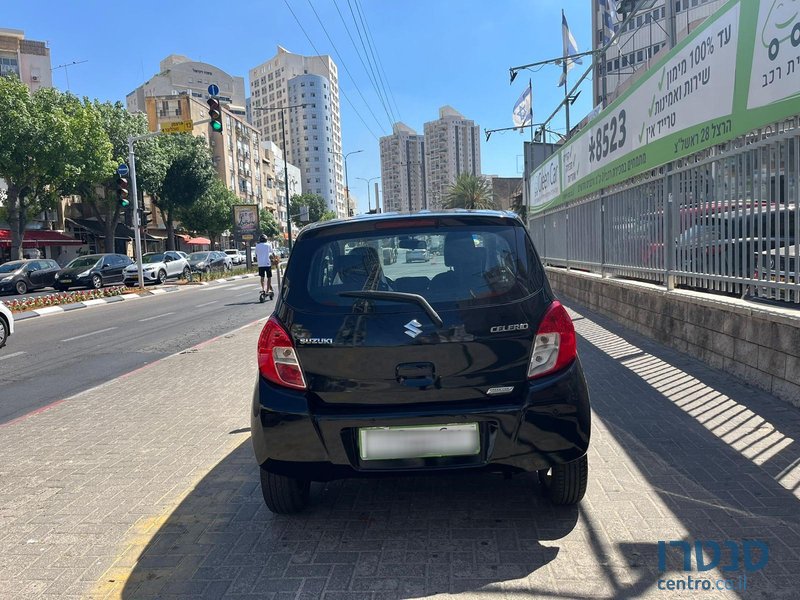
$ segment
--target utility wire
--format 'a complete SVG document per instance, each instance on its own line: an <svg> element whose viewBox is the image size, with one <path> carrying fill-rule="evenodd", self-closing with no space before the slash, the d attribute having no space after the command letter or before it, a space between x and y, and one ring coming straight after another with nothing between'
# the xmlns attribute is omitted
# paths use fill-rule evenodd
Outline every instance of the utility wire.
<svg viewBox="0 0 800 600"><path fill-rule="evenodd" d="M373 46L370 40L370 34L358 0L353 0L361 25L367 45L375 70L376 76L380 84L384 98L392 114L392 118L396 121L398 120L392 107L384 83Z"/></svg>
<svg viewBox="0 0 800 600"><path fill-rule="evenodd" d="M383 95L382 94L378 82L378 78L373 67L368 50L361 32L361 28L359 27L357 19L350 0L347 0L348 6L360 41L362 46L367 63L372 74L372 79L381 102L382 103L387 114L391 113L391 109L388 107ZM394 117L390 115L390 119Z"/></svg>
<svg viewBox="0 0 800 600"><path fill-rule="evenodd" d="M338 58L341 65L347 73L361 98L380 129L383 130L383 126L378 119L360 89L356 81L356 80L350 72L342 56L329 34L322 20L310 0L307 1L317 19ZM391 131L392 124L390 120L389 127L389 131Z"/></svg>
<svg viewBox="0 0 800 600"><path fill-rule="evenodd" d="M341 93L365 127L374 138L379 141L378 137L371 129L350 99L341 87L342 86L338 86ZM288 0L284 0L284 2L300 28L303 33L322 62L321 56L323 55L317 49L312 40L296 15L289 5Z"/></svg>
<svg viewBox="0 0 800 600"><path fill-rule="evenodd" d="M397 116L397 120L401 120L400 113L397 103L394 97L393 92L389 83L389 79L382 64L381 58L373 37L366 17L360 5L360 0L355 0L360 15L364 23L368 41L374 51L374 59L377 58L378 70L379 75L383 75L382 80L382 84L385 80L384 94L388 88L389 96L394 103L395 112Z"/></svg>

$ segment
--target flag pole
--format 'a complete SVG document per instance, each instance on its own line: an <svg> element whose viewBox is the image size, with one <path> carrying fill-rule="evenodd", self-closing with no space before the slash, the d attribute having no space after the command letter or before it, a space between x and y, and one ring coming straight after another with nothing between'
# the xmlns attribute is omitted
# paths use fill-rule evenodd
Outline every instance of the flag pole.
<svg viewBox="0 0 800 600"><path fill-rule="evenodd" d="M570 131L570 111L568 77L568 61L565 57L563 61L563 76L564 82L565 104L566 133L565 137L569 139ZM564 56L566 57L568 54L566 38L566 33L562 30L562 37L564 37ZM562 29L564 23L566 20L564 11L562 8Z"/></svg>
<svg viewBox="0 0 800 600"><path fill-rule="evenodd" d="M532 86L532 80L533 79L529 78L529 86L530 108L530 120L531 126L530 130L531 136L531 142L533 145L534 139L533 115L533 109Z"/></svg>

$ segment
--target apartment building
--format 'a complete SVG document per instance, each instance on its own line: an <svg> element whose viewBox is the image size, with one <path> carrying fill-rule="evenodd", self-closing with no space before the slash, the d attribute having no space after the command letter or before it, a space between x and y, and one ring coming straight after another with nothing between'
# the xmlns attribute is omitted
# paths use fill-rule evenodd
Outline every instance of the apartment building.
<svg viewBox="0 0 800 600"><path fill-rule="evenodd" d="M383 211L388 212L415 212L427 208L425 161L425 137L403 123L394 123L392 135L380 137L381 176L383 195Z"/></svg>
<svg viewBox="0 0 800 600"><path fill-rule="evenodd" d="M245 203L251 203L265 206L262 181L261 138L259 132L247 122L243 116L232 112L228 106L222 105L223 132L219 133L212 131L208 123L194 126L192 133L205 139L211 149L213 163L219 176L232 191ZM158 131L166 123L191 120L197 122L208 119L208 107L205 101L186 94L161 96L146 96L144 100L150 131Z"/></svg>
<svg viewBox="0 0 800 600"><path fill-rule="evenodd" d="M32 92L44 87L52 87L52 76L50 50L44 42L25 39L24 31L13 29L0 28L0 76L16 75Z"/></svg>
<svg viewBox="0 0 800 600"><path fill-rule="evenodd" d="M618 41L608 49L604 58L595 62L593 82L593 90L596 106L602 105L603 97L604 69L605 81L606 107L626 90L662 56L696 29L705 19L714 14L727 0L648 0L619 34ZM594 48L601 48L605 34L599 3L592 1L592 28L595 38Z"/></svg>
<svg viewBox="0 0 800 600"><path fill-rule="evenodd" d="M173 54L160 61L160 72L138 87L126 96L126 107L131 112L145 112L145 98L150 96L187 95L204 102L209 98L208 87L212 84L217 85L220 91L218 98L231 114L246 120L246 104L244 78L230 75L218 67L202 62L193 61L187 57Z"/></svg>
<svg viewBox="0 0 800 600"><path fill-rule="evenodd" d="M288 214L286 204L285 172L288 176L289 198L303 193L301 170L290 163L284 165L283 153L280 147L272 141L262 141L262 179L264 202L264 207L273 212L281 228L284 239L288 239L287 228Z"/></svg>
<svg viewBox="0 0 800 600"><path fill-rule="evenodd" d="M480 128L474 121L468 119L450 106L445 106L439 109L439 119L424 124L426 194L428 208L433 209L440 208L448 189L455 181L458 175L465 173L481 175L480 142Z"/></svg>
<svg viewBox="0 0 800 600"><path fill-rule="evenodd" d="M318 193L324 197L330 209L343 218L348 212L345 197L339 95L338 68L330 56L304 56L292 53L278 45L276 56L249 70L251 98L251 121L265 139L272 140L281 147L285 156L302 171L302 187L307 192ZM273 108L306 105L284 111L286 142L285 149L281 127L281 111Z"/></svg>

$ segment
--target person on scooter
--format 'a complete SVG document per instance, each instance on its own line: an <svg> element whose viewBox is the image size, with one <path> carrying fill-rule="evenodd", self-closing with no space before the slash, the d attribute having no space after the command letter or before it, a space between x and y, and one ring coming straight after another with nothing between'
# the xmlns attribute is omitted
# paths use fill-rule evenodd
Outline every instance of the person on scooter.
<svg viewBox="0 0 800 600"><path fill-rule="evenodd" d="M258 269L261 282L262 293L274 296L271 280L272 276L271 261L270 257L273 252L272 245L269 243L266 235L262 233L256 246L256 256L258 265ZM265 276L266 278L266 288L265 285Z"/></svg>

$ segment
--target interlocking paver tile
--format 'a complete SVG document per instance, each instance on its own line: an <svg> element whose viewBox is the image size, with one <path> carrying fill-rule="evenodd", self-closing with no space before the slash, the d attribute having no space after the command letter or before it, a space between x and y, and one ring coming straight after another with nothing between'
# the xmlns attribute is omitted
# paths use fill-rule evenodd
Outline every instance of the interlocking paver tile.
<svg viewBox="0 0 800 600"><path fill-rule="evenodd" d="M252 356L259 328L252 327L77 396L45 412L3 428L0 437L0 598L61 596L145 598L283 598L364 599L440 597L458 593L460 598L556 598L691 597L699 593L658 591L658 540L765 540L770 548L768 567L748 578L747 592L706 593L707 597L796 598L796 574L800 565L800 413L725 374L657 344L579 306L571 304L594 408L589 493L580 508L553 508L541 498L535 476L454 475L313 484L310 511L292 518L272 516L263 505L247 432L255 364L230 358ZM718 566L707 573L712 579L722 575Z"/></svg>

